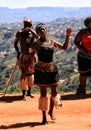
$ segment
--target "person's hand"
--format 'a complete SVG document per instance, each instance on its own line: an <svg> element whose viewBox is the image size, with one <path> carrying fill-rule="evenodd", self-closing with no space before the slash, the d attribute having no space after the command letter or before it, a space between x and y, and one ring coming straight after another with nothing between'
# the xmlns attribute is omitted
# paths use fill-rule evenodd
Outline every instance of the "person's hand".
<svg viewBox="0 0 91 130"><path fill-rule="evenodd" d="M67 28L66 33L66 37L69 37L71 35L72 29L71 28Z"/></svg>

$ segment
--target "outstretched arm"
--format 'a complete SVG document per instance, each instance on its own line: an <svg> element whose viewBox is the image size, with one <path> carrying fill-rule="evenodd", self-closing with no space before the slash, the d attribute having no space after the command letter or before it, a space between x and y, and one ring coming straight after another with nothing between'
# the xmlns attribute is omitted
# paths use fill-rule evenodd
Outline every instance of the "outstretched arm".
<svg viewBox="0 0 91 130"><path fill-rule="evenodd" d="M65 41L63 45L62 44L55 41L52 42L54 42L54 46L63 50L66 50L68 46L69 40L70 34L71 36L72 29L71 28L67 28L66 33L66 37Z"/></svg>

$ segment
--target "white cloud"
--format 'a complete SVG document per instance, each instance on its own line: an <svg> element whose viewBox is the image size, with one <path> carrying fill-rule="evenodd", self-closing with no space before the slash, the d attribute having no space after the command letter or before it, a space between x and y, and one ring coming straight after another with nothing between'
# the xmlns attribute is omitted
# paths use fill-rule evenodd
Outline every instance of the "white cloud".
<svg viewBox="0 0 91 130"><path fill-rule="evenodd" d="M17 8L24 8L28 7L41 6L58 6L59 7L63 6L70 7L68 6L75 7L83 7L83 6L87 7L91 7L91 0L0 0L0 7L4 7Z"/></svg>

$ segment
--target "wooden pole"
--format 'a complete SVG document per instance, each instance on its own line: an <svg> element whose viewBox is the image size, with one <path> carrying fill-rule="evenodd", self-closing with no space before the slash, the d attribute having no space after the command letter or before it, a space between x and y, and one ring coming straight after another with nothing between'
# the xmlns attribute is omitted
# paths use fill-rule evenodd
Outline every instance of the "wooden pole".
<svg viewBox="0 0 91 130"><path fill-rule="evenodd" d="M7 82L7 86L4 92L4 96L3 94L4 97L10 84L14 75L16 68L18 64L18 60L17 58L16 63L14 67L10 76Z"/></svg>

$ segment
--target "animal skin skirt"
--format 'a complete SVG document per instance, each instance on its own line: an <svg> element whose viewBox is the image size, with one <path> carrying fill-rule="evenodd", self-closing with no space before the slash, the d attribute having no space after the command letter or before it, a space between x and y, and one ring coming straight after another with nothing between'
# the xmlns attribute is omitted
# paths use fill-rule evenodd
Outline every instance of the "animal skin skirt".
<svg viewBox="0 0 91 130"><path fill-rule="evenodd" d="M50 72L52 71L43 71L45 70L41 71L43 70L39 68L38 70L38 67L35 67L34 72L34 84L40 86L45 86L57 84L59 80L59 75L57 67L54 71ZM37 68L37 69L36 70L36 68Z"/></svg>

